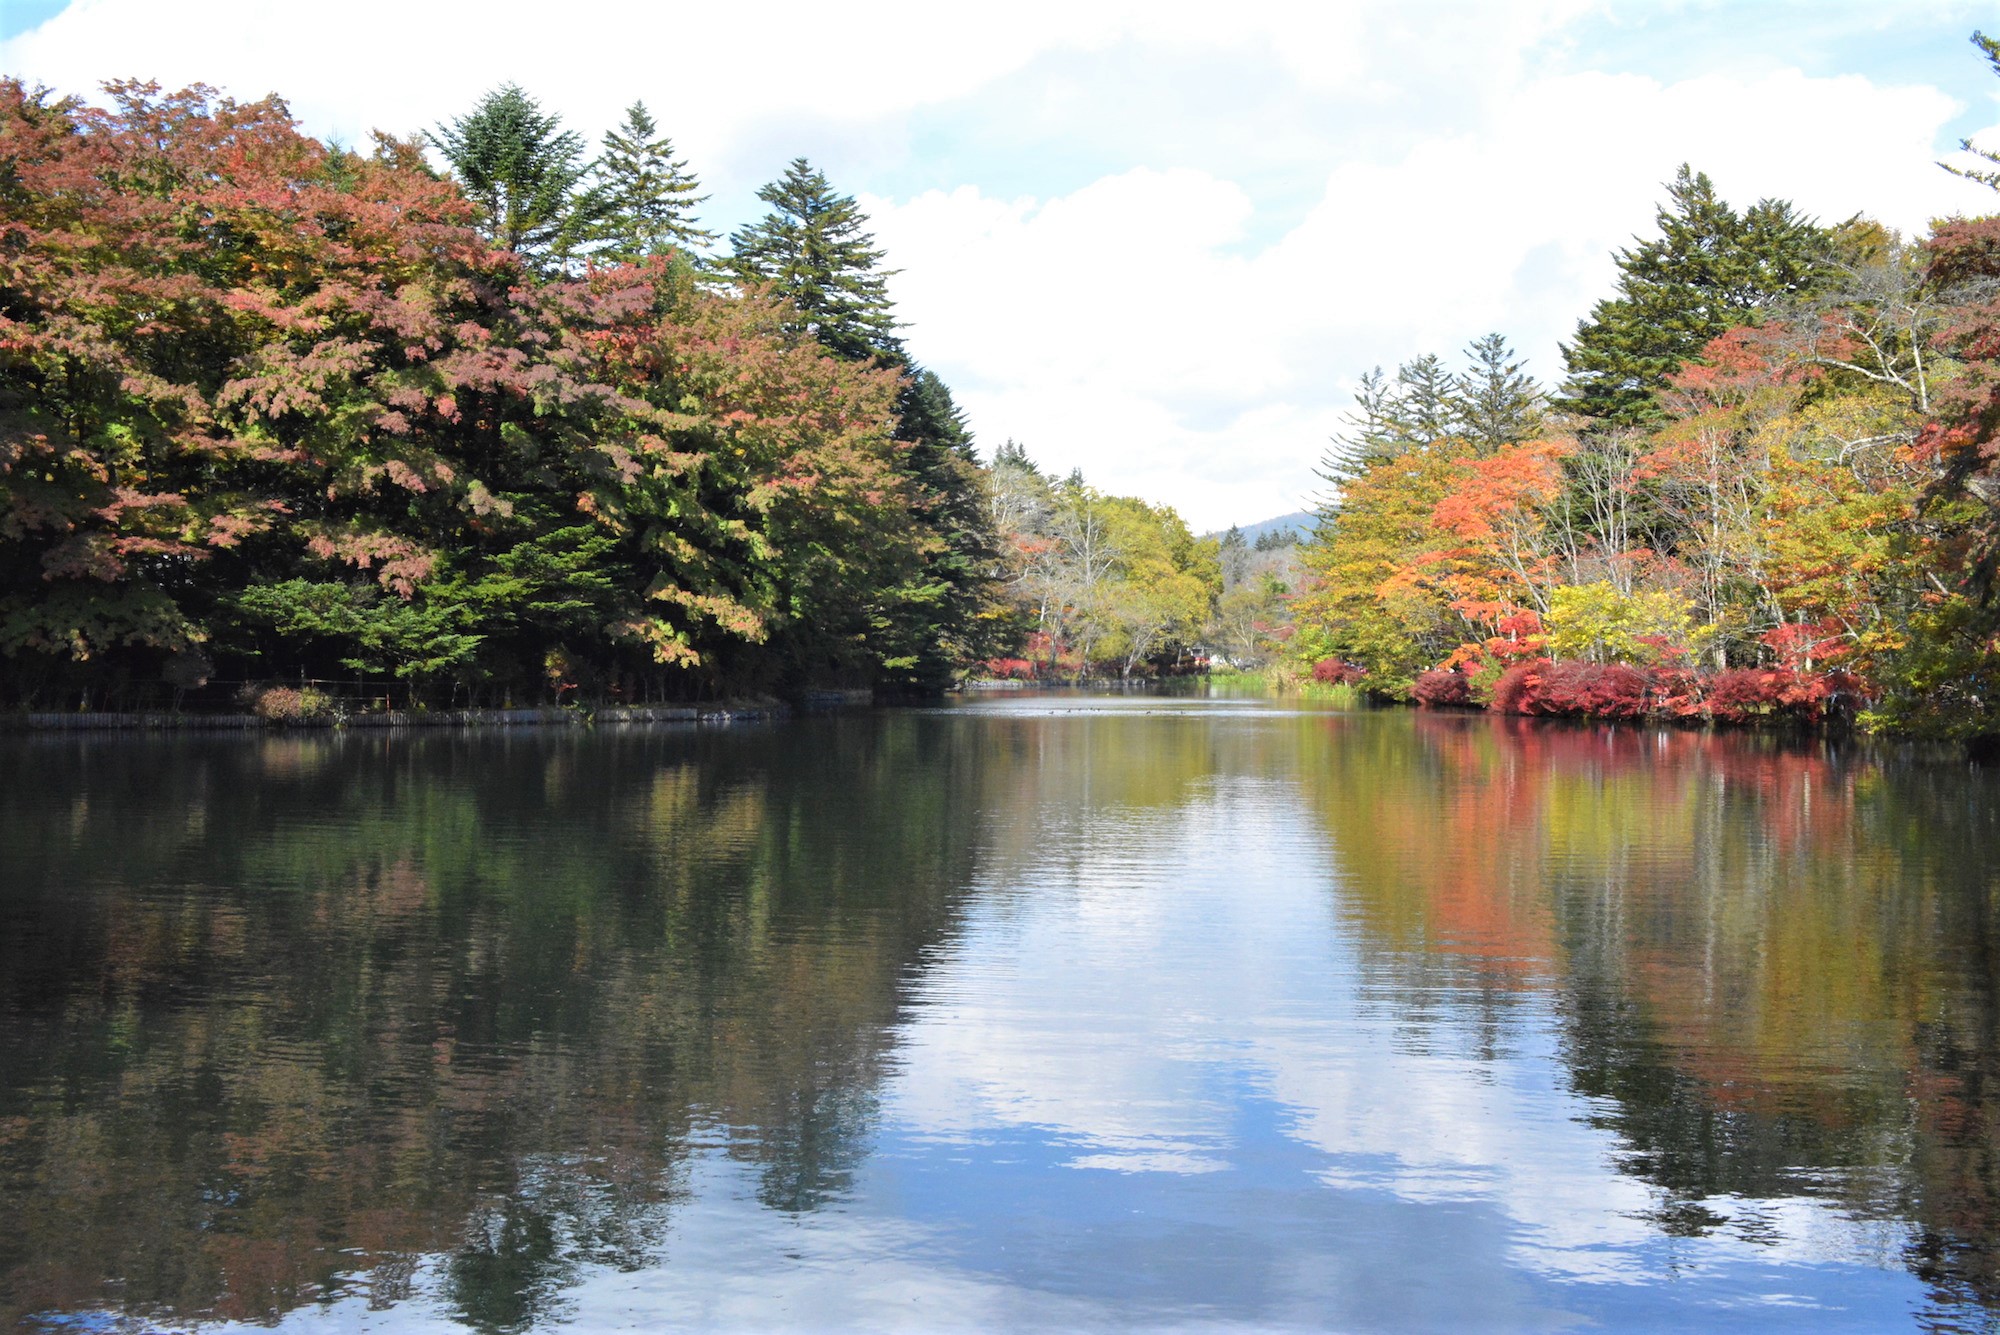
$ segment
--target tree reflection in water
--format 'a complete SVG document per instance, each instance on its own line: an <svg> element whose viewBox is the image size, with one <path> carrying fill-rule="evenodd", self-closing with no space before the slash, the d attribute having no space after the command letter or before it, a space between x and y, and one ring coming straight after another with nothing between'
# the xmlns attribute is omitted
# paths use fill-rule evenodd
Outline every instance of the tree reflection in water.
<svg viewBox="0 0 2000 1335"><path fill-rule="evenodd" d="M1756 1213L1726 1205L1798 1196L1832 1197L1859 1218L1908 1219L1917 1229L1906 1260L1946 1304L2000 1305L2000 1128L1987 1093L2000 1062L1994 938L2000 883L2000 784L1944 756L1886 757L1857 743L1729 733L1554 725L1479 716L1416 715L1411 731L1355 726L1325 740L1301 769L1353 874L1351 910L1392 960L1463 959L1506 985L1558 989L1571 1079L1626 1148L1618 1167L1663 1188L1656 1224L1673 1234L1756 1228Z"/></svg>
<svg viewBox="0 0 2000 1335"><path fill-rule="evenodd" d="M114 1303L134 1312L261 1319L360 1285L382 1304L406 1293L415 1257L449 1252L444 1288L464 1320L483 1329L518 1329L547 1311L579 1264L637 1267L658 1260L689 1140L721 1135L731 1154L759 1165L769 1206L809 1211L838 1193L862 1150L900 972L946 924L975 830L948 812L977 810L979 774L956 732L832 724L734 735L664 730L595 736L280 737L256 742L25 742L15 757L38 781L0 791L0 859L13 870L0 912L0 1114L3 1318Z"/></svg>
<svg viewBox="0 0 2000 1335"><path fill-rule="evenodd" d="M1552 1007L1559 1062L1588 1116L1620 1148L1616 1169L1657 1189L1649 1224L1663 1235L1769 1237L1786 1201L1810 1197L1908 1237L1903 1263L1933 1288L1938 1327L2000 1307L1994 925L2000 882L2000 793L1984 774L1839 743L1396 713L1103 721L998 710L875 715L750 730L6 741L0 763L34 781L0 788L0 1217L0 1319L111 1309L169 1320L260 1319L349 1293L385 1308L424 1292L474 1328L515 1331L560 1316L584 1274L671 1265L694 1164L714 1155L741 1167L762 1210L803 1218L850 1200L878 1137L899 1018L978 898L1066 867L1087 876L1090 821L1182 822L1225 780L1264 783L1278 807L1314 822L1339 866L1332 911L1353 935L1366 1005L1389 1007L1413 1048L1444 1043L1491 1067Z"/></svg>

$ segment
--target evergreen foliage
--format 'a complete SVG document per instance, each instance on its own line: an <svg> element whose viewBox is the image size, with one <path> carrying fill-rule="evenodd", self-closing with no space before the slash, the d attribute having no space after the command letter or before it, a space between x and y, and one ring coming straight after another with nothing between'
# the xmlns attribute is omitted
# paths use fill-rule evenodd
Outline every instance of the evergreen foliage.
<svg viewBox="0 0 2000 1335"><path fill-rule="evenodd" d="M1805 296L1834 274L1834 234L1797 214L1787 202L1766 198L1740 215L1718 196L1711 179L1682 165L1656 218L1660 235L1618 253L1619 295L1599 302L1564 350L1568 375L1563 388L1565 407L1611 426L1657 422L1663 414L1655 397L1684 363L1697 358L1710 341L1769 307Z"/></svg>
<svg viewBox="0 0 2000 1335"><path fill-rule="evenodd" d="M1456 379L1455 396L1459 433L1488 452L1533 438L1543 433L1547 417L1545 397L1536 381L1524 371L1525 362L1518 360L1504 336L1496 332L1476 340L1465 349L1469 368Z"/></svg>
<svg viewBox="0 0 2000 1335"><path fill-rule="evenodd" d="M1983 32L1975 31L1970 40L1982 53L1995 73L2000 75L2000 39L1989 38ZM1963 168L1941 163L1946 170L2000 190L2000 171L1975 168ZM1986 161L2000 166L2000 152L1979 147L1970 138L1960 140L1961 149Z"/></svg>
<svg viewBox="0 0 2000 1335"><path fill-rule="evenodd" d="M880 269L883 252L875 248L854 197L835 194L827 178L802 157L793 160L782 178L763 187L757 196L773 208L763 219L732 234L727 269L741 282L759 285L790 304L798 312L792 326L837 355L856 360L879 356L900 359L901 346L886 283L894 271Z"/></svg>
<svg viewBox="0 0 2000 1335"><path fill-rule="evenodd" d="M603 152L595 171L597 183L606 198L606 211L598 227L603 244L597 254L610 261L632 262L673 250L695 257L715 240L715 234L697 225L693 209L708 197L697 193L701 186L684 161L676 158L672 139L662 134L642 102L635 102L626 110L624 122L603 137Z"/></svg>
<svg viewBox="0 0 2000 1335"><path fill-rule="evenodd" d="M901 589L887 628L899 647L885 659L889 684L905 692L930 693L947 686L962 665L994 656L1004 649L1004 620L994 615L998 594L995 577L998 548L970 430L944 381L932 371L912 367L899 396L895 437L905 448L898 461L899 472L909 480L913 514L935 537L924 549L916 576Z"/></svg>
<svg viewBox="0 0 2000 1335"><path fill-rule="evenodd" d="M473 111L427 136L443 156L469 199L479 206L481 230L498 245L562 267L592 238L612 206L604 188L587 183L591 168L584 155L584 140L576 132L562 130L559 116L543 112L536 100L511 82L488 94Z"/></svg>
<svg viewBox="0 0 2000 1335"><path fill-rule="evenodd" d="M1464 440L1487 452L1538 435L1546 420L1546 400L1538 384L1526 374L1503 335L1493 332L1467 346L1465 371L1453 376L1436 354L1424 354L1400 365L1392 382L1378 366L1360 376L1354 407L1343 419L1348 429L1333 438L1333 447L1322 459L1320 476L1338 488L1379 464L1447 440ZM1324 522L1331 509L1323 506L1319 517Z"/></svg>

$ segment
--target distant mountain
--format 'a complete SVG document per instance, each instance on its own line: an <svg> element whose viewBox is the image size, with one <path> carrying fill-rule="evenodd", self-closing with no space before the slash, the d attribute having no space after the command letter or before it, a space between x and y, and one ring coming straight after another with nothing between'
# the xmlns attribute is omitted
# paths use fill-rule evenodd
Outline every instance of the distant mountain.
<svg viewBox="0 0 2000 1335"><path fill-rule="evenodd" d="M1254 547L1260 537L1268 533L1284 532L1289 531L1302 541L1311 534L1316 522L1313 512L1299 511L1249 524L1238 525L1245 542ZM1208 536L1219 537L1228 530L1224 529Z"/></svg>

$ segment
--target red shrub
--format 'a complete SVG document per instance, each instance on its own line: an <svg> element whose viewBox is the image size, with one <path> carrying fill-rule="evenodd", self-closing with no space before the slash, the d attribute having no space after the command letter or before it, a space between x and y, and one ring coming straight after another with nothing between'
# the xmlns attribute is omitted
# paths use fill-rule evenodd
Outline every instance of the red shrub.
<svg viewBox="0 0 2000 1335"><path fill-rule="evenodd" d="M1031 660L1016 658L993 658L985 661L984 667L990 677L1006 680L1030 680L1035 677L1037 664Z"/></svg>
<svg viewBox="0 0 2000 1335"><path fill-rule="evenodd" d="M1336 659L1328 658L1315 663L1311 672L1312 679L1317 683L1326 684L1356 685L1367 675L1366 669Z"/></svg>
<svg viewBox="0 0 2000 1335"><path fill-rule="evenodd" d="M1664 717L1685 719L1701 717L1705 711L1705 688L1709 679L1706 675L1688 667L1676 666L1652 668L1648 673L1652 696L1653 712Z"/></svg>
<svg viewBox="0 0 2000 1335"><path fill-rule="evenodd" d="M1548 715L1611 719L1631 719L1645 716L1649 684L1644 674L1628 665L1570 661L1551 664L1529 688L1534 701L1534 712Z"/></svg>
<svg viewBox="0 0 2000 1335"><path fill-rule="evenodd" d="M1420 673L1413 682L1412 694L1421 706L1433 708L1463 707L1471 704L1470 679L1462 674L1450 671L1434 670Z"/></svg>
<svg viewBox="0 0 2000 1335"><path fill-rule="evenodd" d="M1711 674L1680 665L1644 669L1626 665L1538 659L1508 667L1493 687L1490 706L1497 713L1621 720L1707 717L1721 723L1738 724L1769 718L1821 719L1831 705L1853 709L1864 697L1865 685L1848 672L1806 673L1789 668L1737 668Z"/></svg>
<svg viewBox="0 0 2000 1335"><path fill-rule="evenodd" d="M1551 664L1545 657L1514 664L1505 671L1494 685L1489 708L1496 712L1508 714L1532 714L1540 712L1536 707L1535 694L1542 674Z"/></svg>
<svg viewBox="0 0 2000 1335"><path fill-rule="evenodd" d="M1716 673L1707 691L1710 716L1724 722L1744 722L1754 717L1788 714L1807 719L1817 718L1832 688L1826 675L1804 674L1788 668L1765 669L1739 668Z"/></svg>
<svg viewBox="0 0 2000 1335"><path fill-rule="evenodd" d="M1530 711L1538 715L1571 716L1584 712L1582 704L1589 674L1594 665L1576 661L1556 661L1548 664L1530 681L1524 684L1524 696L1531 706Z"/></svg>

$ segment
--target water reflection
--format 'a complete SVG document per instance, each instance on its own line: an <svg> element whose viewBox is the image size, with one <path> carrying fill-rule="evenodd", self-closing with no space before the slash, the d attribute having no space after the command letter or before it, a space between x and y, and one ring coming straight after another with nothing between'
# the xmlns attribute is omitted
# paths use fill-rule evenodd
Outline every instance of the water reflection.
<svg viewBox="0 0 2000 1335"><path fill-rule="evenodd" d="M8 742L0 807L0 1212L0 1321L123 1312L149 1320L529 1327L553 1320L750 1327L1241 1324L1359 1329L1545 1329L1561 1325L1987 1329L2000 1305L1993 1157L1995 814L1991 781L1958 768L1754 737L1122 698L1027 700L734 731Z"/></svg>
<svg viewBox="0 0 2000 1335"><path fill-rule="evenodd" d="M1820 1215L1801 1218L1798 1202L1824 1203L1851 1225L1857 1246L1884 1248L1935 1287L1935 1304L1991 1306L2000 1292L1996 1255L1994 1128L1983 1085L1999 1054L1994 1028L1995 790L1989 777L1941 762L1887 763L1850 745L1785 743L1754 735L1556 727L1419 715L1408 747L1373 729L1367 746L1334 745L1311 771L1314 799L1355 875L1348 902L1363 930L1424 970L1463 960L1491 979L1544 978L1561 1016L1559 1054L1571 1088L1592 1100L1591 1122L1617 1135L1617 1168L1663 1190L1645 1219L1670 1237L1730 1234L1776 1249L1827 1228ZM1444 838L1422 816L1442 810Z"/></svg>

